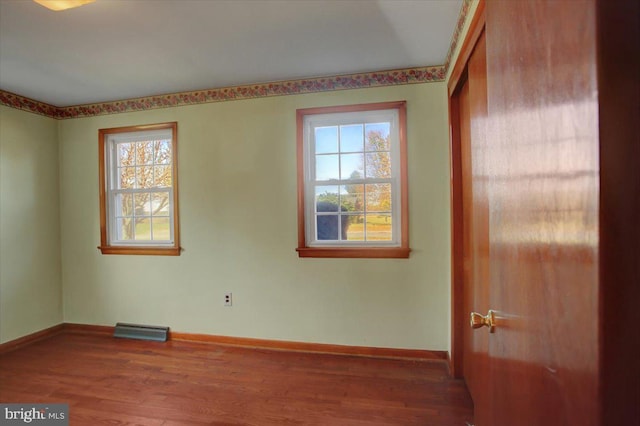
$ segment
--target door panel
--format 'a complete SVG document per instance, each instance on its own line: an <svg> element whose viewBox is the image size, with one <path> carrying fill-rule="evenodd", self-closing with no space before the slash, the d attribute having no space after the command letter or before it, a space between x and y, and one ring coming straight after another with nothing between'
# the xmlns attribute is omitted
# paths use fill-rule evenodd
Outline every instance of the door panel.
<svg viewBox="0 0 640 426"><path fill-rule="evenodd" d="M488 2L486 6L487 36L488 131L491 137L484 153L487 159L490 200L490 306L497 311L496 329L489 343L490 368L489 389L493 403L489 425L597 425L598 322L598 114L595 57L595 15L593 1L560 2L551 0L533 0L524 2Z"/></svg>
<svg viewBox="0 0 640 426"><path fill-rule="evenodd" d="M485 36L481 35L470 57L468 65L468 77L459 94L461 159L462 171L463 249L464 312L469 313L475 311L485 315L489 308L489 255L488 202L483 151L486 140L485 132L487 104L486 97L486 55ZM489 339L488 329L473 330L468 325L463 330L464 340L463 370L467 385L474 401L476 422L481 422L488 414L486 410L490 402L487 391L488 385L488 361Z"/></svg>
<svg viewBox="0 0 640 426"><path fill-rule="evenodd" d="M467 378L474 398L477 426L640 425L639 339L637 334L640 267L638 149L639 133L638 60L638 3L597 0L556 1L552 0L503 1L479 0L476 14L451 75L448 88L451 95L453 291L453 371ZM471 310L480 310L475 280L486 275L488 258L489 307L497 311L495 333L488 335L488 355L483 357L483 343L461 326ZM485 24L487 108L485 116L473 107L474 72L469 53ZM484 136L476 140L475 124L484 121ZM484 250L482 229L488 229L489 248ZM463 139L468 144L464 164L468 170L463 175ZM473 365L480 359L485 366L479 374ZM482 228L484 211L488 216L489 227Z"/></svg>

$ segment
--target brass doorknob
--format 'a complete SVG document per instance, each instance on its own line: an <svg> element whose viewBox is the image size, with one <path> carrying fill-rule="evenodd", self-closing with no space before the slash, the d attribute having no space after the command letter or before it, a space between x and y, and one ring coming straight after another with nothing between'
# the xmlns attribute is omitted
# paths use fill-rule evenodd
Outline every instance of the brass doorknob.
<svg viewBox="0 0 640 426"><path fill-rule="evenodd" d="M488 327L490 333L494 333L495 321L495 315L493 310L489 310L487 315L485 316L475 312L470 313L470 324L473 329L476 329L484 327Z"/></svg>

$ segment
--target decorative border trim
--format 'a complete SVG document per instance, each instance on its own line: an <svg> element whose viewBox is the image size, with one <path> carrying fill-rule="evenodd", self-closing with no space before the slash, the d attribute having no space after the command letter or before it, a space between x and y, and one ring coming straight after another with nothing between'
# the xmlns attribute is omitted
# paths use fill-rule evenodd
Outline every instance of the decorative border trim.
<svg viewBox="0 0 640 426"><path fill-rule="evenodd" d="M0 104L9 107L37 114L52 118L58 118L61 108L29 98L6 91L0 89Z"/></svg>
<svg viewBox="0 0 640 426"><path fill-rule="evenodd" d="M463 31L472 0L463 0L463 1L454 33L452 37L451 43L446 59L444 66L445 77L448 72L451 64L451 60L454 53L459 42L460 37Z"/></svg>
<svg viewBox="0 0 640 426"><path fill-rule="evenodd" d="M118 101L63 107L58 107L30 99L23 96L0 90L0 104L57 119L70 119L182 106L247 99L357 89L445 81L445 66L412 68L324 77L264 83L220 88L185 92L137 98Z"/></svg>
<svg viewBox="0 0 640 426"><path fill-rule="evenodd" d="M367 347L287 341L225 336L177 332L169 331L169 341L182 342L192 342L245 347L249 348L310 353L355 356L375 358L396 359L419 361L447 361L448 352L444 351ZM67 334L88 335L107 337L113 336L115 327L109 326L69 323L63 323L58 325L0 345L0 354L5 353L41 340L63 333Z"/></svg>
<svg viewBox="0 0 640 426"><path fill-rule="evenodd" d="M476 0L477 4L473 16L470 17L470 21L466 33L454 62L450 64L451 70L447 83L449 98L457 86L471 54L474 49L476 44L485 25L486 18L485 13L485 0Z"/></svg>
<svg viewBox="0 0 640 426"><path fill-rule="evenodd" d="M60 334L65 331L65 324L59 324L40 331L0 344L0 355L17 349Z"/></svg>

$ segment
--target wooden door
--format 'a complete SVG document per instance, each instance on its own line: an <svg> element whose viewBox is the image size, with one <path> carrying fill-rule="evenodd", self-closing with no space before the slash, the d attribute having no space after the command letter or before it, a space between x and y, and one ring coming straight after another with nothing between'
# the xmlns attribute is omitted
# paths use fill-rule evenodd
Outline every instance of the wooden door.
<svg viewBox="0 0 640 426"><path fill-rule="evenodd" d="M491 418L487 425L596 425L598 416L598 219L599 189L597 80L595 54L595 9L592 1L529 0L510 2L488 2L486 6L487 43L488 127L491 138L484 154L489 164L491 277L490 282L490 307L497 312L495 333L489 338L490 374L488 391L492 397Z"/></svg>
<svg viewBox="0 0 640 426"><path fill-rule="evenodd" d="M452 367L455 376L466 378L475 402L475 425L617 425L640 424L640 336L635 325L640 323L640 227L636 224L640 213L640 133L638 76L640 72L640 4L635 1L610 2L595 0L572 1L534 0L522 2L481 0L449 82L452 139L453 309ZM474 133L473 116L478 94L473 89L474 46L486 26L487 106L484 129ZM470 309L485 313L483 296L478 304L477 279L488 275L488 287L479 287L497 313L495 333L489 335L484 353L485 335L473 338L467 330ZM488 248L479 249L485 238L480 230L487 230ZM484 366L479 374L474 370L474 362Z"/></svg>
<svg viewBox="0 0 640 426"><path fill-rule="evenodd" d="M640 237L637 219L640 215L640 138L638 89L639 3L629 2L529 0L525 1L480 1L478 19L472 23L449 83L452 140L453 270L453 373L466 379L475 402L475 426L523 425L527 426L640 424L638 397L640 393L640 335L635 328L639 319ZM485 313L484 298L477 299L477 278L487 278L487 307L496 311L495 333L471 337L466 324L470 309ZM474 69L475 44L484 30L486 34L486 112L473 107L473 79L481 68ZM485 366L479 376L473 364L478 362ZM474 120L485 125L474 132Z"/></svg>

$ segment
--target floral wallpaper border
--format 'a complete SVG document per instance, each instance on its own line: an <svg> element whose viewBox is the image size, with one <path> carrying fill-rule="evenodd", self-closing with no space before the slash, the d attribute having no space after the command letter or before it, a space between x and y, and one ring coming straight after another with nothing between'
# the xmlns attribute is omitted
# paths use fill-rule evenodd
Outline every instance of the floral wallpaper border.
<svg viewBox="0 0 640 426"><path fill-rule="evenodd" d="M412 68L294 80L263 83L184 92L90 104L62 107L55 106L0 89L0 105L3 105L57 119L68 119L148 110L189 105L266 97L388 86L444 81L465 23L472 0L463 0L458 20L444 65Z"/></svg>
<svg viewBox="0 0 640 426"><path fill-rule="evenodd" d="M266 97L376 87L443 81L445 77L445 70L443 66L432 66L336 76L275 82L185 92L137 98L118 101L63 107L54 106L5 91L0 90L0 104L58 119L68 119L155 109L207 103Z"/></svg>
<svg viewBox="0 0 640 426"><path fill-rule="evenodd" d="M30 112L54 118L58 118L60 108L52 105L31 99L23 96L0 90L0 105L2 105Z"/></svg>
<svg viewBox="0 0 640 426"><path fill-rule="evenodd" d="M449 69L451 62L452 57L460 40L461 35L465 24L472 0L463 0L463 1L454 33L452 37L451 43L446 59L444 66L445 76Z"/></svg>

